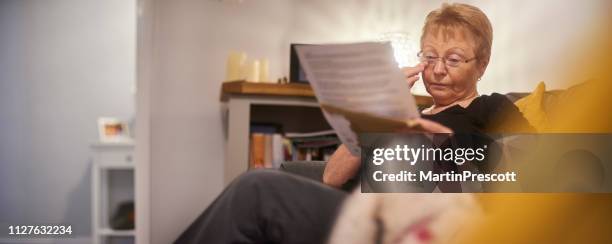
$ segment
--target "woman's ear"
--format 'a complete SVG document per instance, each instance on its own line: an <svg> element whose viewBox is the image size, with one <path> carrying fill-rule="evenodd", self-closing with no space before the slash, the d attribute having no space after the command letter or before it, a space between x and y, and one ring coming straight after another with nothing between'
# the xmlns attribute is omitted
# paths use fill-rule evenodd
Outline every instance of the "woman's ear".
<svg viewBox="0 0 612 244"><path fill-rule="evenodd" d="M478 68L477 66L478 72L478 79L483 76L488 65L489 61L488 59L480 62L478 62Z"/></svg>

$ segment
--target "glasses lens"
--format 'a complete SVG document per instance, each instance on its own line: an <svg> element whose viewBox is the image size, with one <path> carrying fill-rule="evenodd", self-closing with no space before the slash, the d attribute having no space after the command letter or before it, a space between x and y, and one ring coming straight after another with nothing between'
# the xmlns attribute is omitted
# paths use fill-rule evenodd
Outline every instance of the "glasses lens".
<svg viewBox="0 0 612 244"><path fill-rule="evenodd" d="M423 62L427 62L429 64L435 64L438 59L438 57L433 54L429 53L424 53L422 56L422 60Z"/></svg>
<svg viewBox="0 0 612 244"><path fill-rule="evenodd" d="M459 66L460 62L460 61L452 59L447 59L446 61L446 65L451 67L455 67Z"/></svg>

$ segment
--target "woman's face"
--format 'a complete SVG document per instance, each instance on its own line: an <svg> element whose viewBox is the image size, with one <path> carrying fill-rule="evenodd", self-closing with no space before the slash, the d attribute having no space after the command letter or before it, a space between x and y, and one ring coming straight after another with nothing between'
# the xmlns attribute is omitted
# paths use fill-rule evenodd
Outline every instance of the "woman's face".
<svg viewBox="0 0 612 244"><path fill-rule="evenodd" d="M422 55L427 58L438 57L440 58L428 64L424 70L422 75L427 92L433 97L434 101L437 105L447 105L460 100L467 98L476 94L476 84L478 79L484 72L487 64L482 64L477 58L466 63L460 61L457 67L448 66L441 58L449 59L454 61L461 60L466 61L474 58L476 53L475 50L476 45L473 36L467 31L460 30L455 29L450 33L443 31L429 31L422 41Z"/></svg>

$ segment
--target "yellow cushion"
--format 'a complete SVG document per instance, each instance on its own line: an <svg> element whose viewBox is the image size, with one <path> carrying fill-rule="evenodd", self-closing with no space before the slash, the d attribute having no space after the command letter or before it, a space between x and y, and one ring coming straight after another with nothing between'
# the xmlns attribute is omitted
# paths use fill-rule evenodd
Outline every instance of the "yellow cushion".
<svg viewBox="0 0 612 244"><path fill-rule="evenodd" d="M532 93L527 96L520 99L515 102L515 104L526 119L532 126L538 132L542 132L547 128L548 124L548 118L546 113L543 107L544 94L546 89L544 82L540 82Z"/></svg>

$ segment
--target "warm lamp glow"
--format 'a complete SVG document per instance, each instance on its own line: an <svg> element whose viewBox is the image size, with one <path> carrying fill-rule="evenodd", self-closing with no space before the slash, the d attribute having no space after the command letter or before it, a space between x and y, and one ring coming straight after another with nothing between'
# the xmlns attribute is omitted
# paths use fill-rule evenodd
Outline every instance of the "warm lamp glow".
<svg viewBox="0 0 612 244"><path fill-rule="evenodd" d="M392 46L394 54L394 57L399 67L414 66L418 63L417 52L418 54L418 46L416 42L416 39L412 38L410 34L403 32L391 32L387 33L380 34L379 41L386 42L390 42Z"/></svg>

